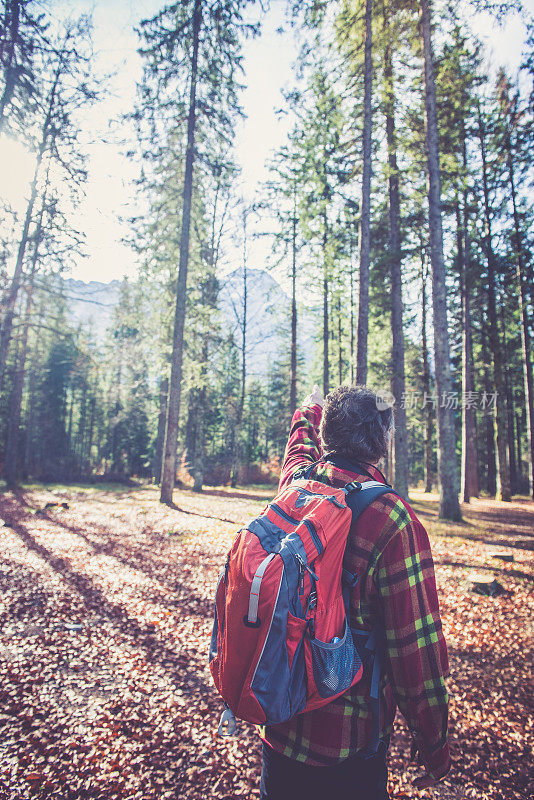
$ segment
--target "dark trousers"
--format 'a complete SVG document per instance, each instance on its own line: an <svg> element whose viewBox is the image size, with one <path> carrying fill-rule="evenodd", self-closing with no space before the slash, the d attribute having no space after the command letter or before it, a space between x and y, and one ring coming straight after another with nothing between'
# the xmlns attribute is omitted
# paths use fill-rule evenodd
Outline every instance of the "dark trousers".
<svg viewBox="0 0 534 800"><path fill-rule="evenodd" d="M357 754L333 766L319 767L306 765L282 755L263 743L263 757L260 790L260 800L324 800L389 800L387 789L387 765L386 760L387 744L381 741L377 754L367 759Z"/></svg>

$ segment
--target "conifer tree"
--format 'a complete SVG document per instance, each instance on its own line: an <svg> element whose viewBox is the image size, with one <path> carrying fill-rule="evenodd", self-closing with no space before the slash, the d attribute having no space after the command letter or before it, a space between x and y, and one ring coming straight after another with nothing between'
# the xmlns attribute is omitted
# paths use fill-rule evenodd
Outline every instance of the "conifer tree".
<svg viewBox="0 0 534 800"><path fill-rule="evenodd" d="M395 404L394 461L395 472L394 483L396 489L403 497L408 498L407 429L406 425L404 342L402 283L402 250L401 239L399 173L397 154L397 138L395 116L395 91L392 46L392 29L390 23L391 3L384 3L383 10L384 59L383 91L388 159L388 245L390 266L391 318L392 340L391 365L391 386Z"/></svg>
<svg viewBox="0 0 534 800"><path fill-rule="evenodd" d="M38 109L35 138L36 157L32 181L12 276L4 296L0 336L0 382L4 374L11 338L17 300L22 283L25 259L36 204L44 186L43 175L48 157L66 177L66 184L73 183L78 185L84 181L87 173L78 146L79 131L74 116L85 104L93 102L96 98L94 82L88 73L91 42L91 31L90 20L83 16L75 23L68 23L55 46L51 47L40 79Z"/></svg>
<svg viewBox="0 0 534 800"><path fill-rule="evenodd" d="M26 127L33 111L34 94L39 91L36 85L36 74L43 65L38 63L40 52L47 44L47 25L44 14L39 11L38 4L31 0L2 0L0 7L0 68L1 72L0 95L0 135L7 130L13 135L24 135Z"/></svg>
<svg viewBox="0 0 534 800"><path fill-rule="evenodd" d="M369 280L370 258L370 234L372 131L372 80L373 74L372 51L372 40L373 4L372 0L365 0L365 13L364 98L362 144L362 177L361 200L359 271L359 289L356 368L356 382L364 386L367 381L367 346L369 323Z"/></svg>
<svg viewBox="0 0 534 800"><path fill-rule="evenodd" d="M290 411L292 415L297 407L297 365L298 361L297 342L297 286L298 256L302 246L300 224L303 183L303 158L298 146L299 131L297 126L290 135L288 145L281 148L270 163L271 177L264 188L266 194L265 207L270 209L275 227L273 234L273 253L290 262L289 275L291 286L290 366Z"/></svg>
<svg viewBox="0 0 534 800"><path fill-rule="evenodd" d="M529 162L528 158L523 158L529 150L532 140L532 122L527 123L526 116L521 108L519 92L513 90L504 70L500 70L497 79L497 96L503 123L500 138L504 146L512 208L513 236L513 245L521 324L521 338L523 357L524 388L526 403L527 432L529 448L529 469L530 493L534 499L534 393L528 296L523 235L517 189L517 177Z"/></svg>
<svg viewBox="0 0 534 800"><path fill-rule="evenodd" d="M145 78L141 92L142 108L138 113L148 117L155 132L161 119L171 122L174 131L185 111L187 122L184 133L184 170L180 232L180 250L172 342L173 342L161 480L161 501L171 505L175 476L176 454L180 413L185 315L194 173L198 136L198 111L201 106L206 138L218 137L229 142L232 135L235 117L239 112L237 74L240 68L242 35L255 32L254 26L244 22L242 13L249 0L219 0L208 7L204 0L188 0L188 2L169 4L153 18L142 23L140 30L143 40L142 55L146 58ZM185 81L188 86L187 98L179 94Z"/></svg>
<svg viewBox="0 0 534 800"><path fill-rule="evenodd" d="M432 270L435 375L438 399L437 407L438 427L438 462L440 497L440 517L452 519L461 519L458 495L455 431L453 410L445 400L452 393L452 384L447 314L447 301L441 209L439 149L435 83L431 31L431 13L429 0L420 0L421 14L421 30L424 65L425 121L426 150L428 177L428 194L430 259Z"/></svg>
<svg viewBox="0 0 534 800"><path fill-rule="evenodd" d="M496 400L494 407L494 424L495 446L497 458L497 476L496 497L504 501L510 501L511 495L509 463L506 449L507 433L507 420L505 410L505 388L503 352L498 315L497 298L497 265L493 239L492 212L489 189L486 134L486 122L479 104L478 111L478 133L480 145L484 233L483 237L487 271L487 282L488 336L493 366L493 381L495 386Z"/></svg>

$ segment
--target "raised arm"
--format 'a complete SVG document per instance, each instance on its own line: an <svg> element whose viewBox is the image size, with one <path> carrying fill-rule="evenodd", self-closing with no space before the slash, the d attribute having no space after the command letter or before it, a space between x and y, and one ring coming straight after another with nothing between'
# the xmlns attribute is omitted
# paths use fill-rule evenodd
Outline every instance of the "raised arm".
<svg viewBox="0 0 534 800"><path fill-rule="evenodd" d="M296 470L307 464L317 461L322 456L322 450L319 438L319 426L321 418L323 401L322 396L316 385L313 392L305 398L302 406L295 411L291 424L288 442L286 446L280 477L279 490L285 487L290 481Z"/></svg>

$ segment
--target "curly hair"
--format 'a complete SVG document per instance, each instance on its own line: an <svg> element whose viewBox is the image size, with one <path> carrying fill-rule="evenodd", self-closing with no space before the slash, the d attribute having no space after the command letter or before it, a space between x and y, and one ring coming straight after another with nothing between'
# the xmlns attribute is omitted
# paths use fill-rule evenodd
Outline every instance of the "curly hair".
<svg viewBox="0 0 534 800"><path fill-rule="evenodd" d="M376 463L387 454L390 433L393 423L393 410L390 404L379 394L364 386L340 386L326 396L320 427L320 435L325 453L340 454L349 460Z"/></svg>

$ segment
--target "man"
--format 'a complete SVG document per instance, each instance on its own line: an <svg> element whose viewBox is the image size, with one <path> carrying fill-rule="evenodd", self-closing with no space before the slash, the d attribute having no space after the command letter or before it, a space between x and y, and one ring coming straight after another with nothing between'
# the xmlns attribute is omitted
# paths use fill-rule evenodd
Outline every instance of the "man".
<svg viewBox="0 0 534 800"><path fill-rule="evenodd" d="M353 629L383 631L385 657L380 679L379 750L369 753L372 736L371 670L365 668L363 679L339 698L317 710L297 716L286 723L262 729L263 759L260 795L262 800L384 800L388 799L386 753L397 706L409 725L425 773L413 782L418 789L430 787L447 773L451 765L447 737L448 698L444 682L448 669L447 651L442 632L430 544L425 530L408 504L389 491L371 503L350 528L342 566L360 577L350 598L350 625ZM293 417L280 478L280 489L288 484L296 470L327 455L314 469L313 479L339 488L354 480L386 482L376 465L387 453L393 420L392 409L366 387L339 387L323 401L317 386Z"/></svg>

